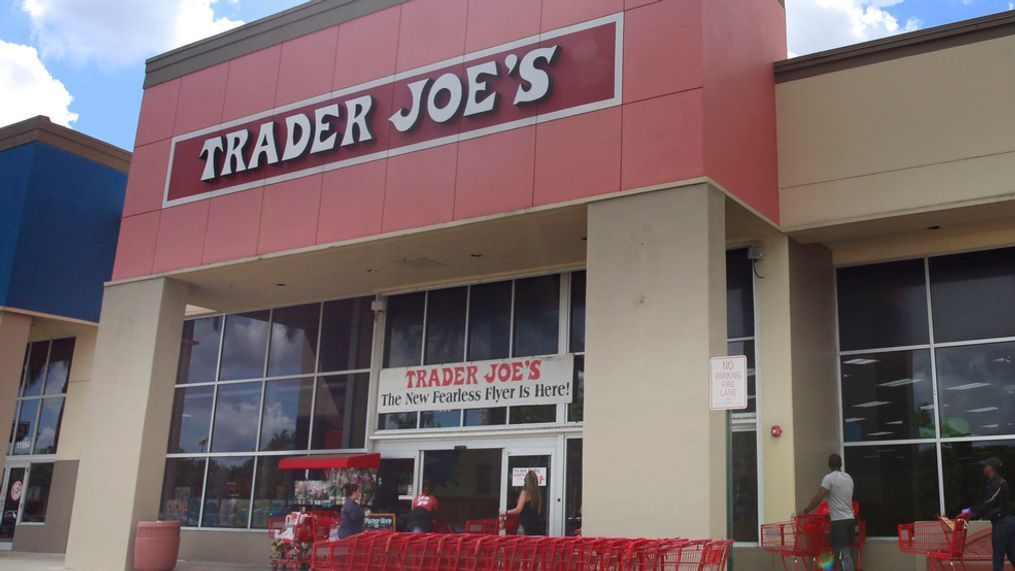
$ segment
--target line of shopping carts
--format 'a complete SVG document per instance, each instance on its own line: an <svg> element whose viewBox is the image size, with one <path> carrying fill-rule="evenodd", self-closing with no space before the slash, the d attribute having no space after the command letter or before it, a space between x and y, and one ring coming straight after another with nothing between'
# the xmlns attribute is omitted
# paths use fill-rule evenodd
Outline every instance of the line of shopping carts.
<svg viewBox="0 0 1015 571"><path fill-rule="evenodd" d="M928 569L934 570L953 569L966 569L966 564L963 560L968 532L968 522L964 519L951 520L942 516L933 521L922 521L899 525L898 530L899 547L905 553L927 557Z"/></svg>
<svg viewBox="0 0 1015 571"><path fill-rule="evenodd" d="M525 571L725 571L732 541L669 539L660 540L634 539L557 538L474 534L423 534L380 532L368 532L338 541L321 541L313 546L312 569L316 571L487 571L502 570Z"/></svg>

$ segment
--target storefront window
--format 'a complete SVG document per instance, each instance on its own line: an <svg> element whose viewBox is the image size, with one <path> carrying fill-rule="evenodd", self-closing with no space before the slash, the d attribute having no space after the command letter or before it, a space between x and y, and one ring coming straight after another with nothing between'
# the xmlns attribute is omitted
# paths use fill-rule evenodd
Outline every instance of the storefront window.
<svg viewBox="0 0 1015 571"><path fill-rule="evenodd" d="M585 272L566 274L571 286L564 291L573 298L569 316L561 311L561 274L398 295L388 298L384 363L387 368L448 364L516 357L555 355L561 353L561 326L569 326L571 333L565 340L584 351L584 306ZM378 415L378 430L426 429L526 424L551 424L559 422L557 405L436 410ZM569 422L581 422L581 398L565 408ZM572 394L583 394L583 373L576 373L578 377Z"/></svg>
<svg viewBox="0 0 1015 571"><path fill-rule="evenodd" d="M268 340L270 311L260 311L244 314L226 316L225 330L221 355L219 380L242 380L259 378L264 375L265 355Z"/></svg>
<svg viewBox="0 0 1015 571"><path fill-rule="evenodd" d="M568 439L566 443L566 472L565 495L565 535L569 537L577 535L580 531L582 526L583 468L583 439Z"/></svg>
<svg viewBox="0 0 1015 571"><path fill-rule="evenodd" d="M1015 434L1015 342L940 348L936 350L942 432L944 437L985 436Z"/></svg>
<svg viewBox="0 0 1015 571"><path fill-rule="evenodd" d="M273 377L306 374L315 372L316 368L317 339L320 322L321 309L319 303L301 306L277 309L272 312L271 334L267 376Z"/></svg>
<svg viewBox="0 0 1015 571"><path fill-rule="evenodd" d="M838 269L837 280L840 349L844 351L910 346L927 343L929 339L927 311L927 292L923 260L906 261L844 268Z"/></svg>
<svg viewBox="0 0 1015 571"><path fill-rule="evenodd" d="M222 316L202 319L188 320L184 324L181 346L180 363L178 368L177 383L182 384L192 382L197 383L215 381L221 340Z"/></svg>
<svg viewBox="0 0 1015 571"><path fill-rule="evenodd" d="M58 443L65 398L75 343L74 337L34 342L27 345L18 396L13 404L12 417L12 427L8 442L7 454L22 456L55 454Z"/></svg>
<svg viewBox="0 0 1015 571"><path fill-rule="evenodd" d="M515 296L513 356L532 356L558 354L560 287L560 278L556 275L517 280L515 284Z"/></svg>
<svg viewBox="0 0 1015 571"><path fill-rule="evenodd" d="M247 528L248 523L254 460L254 457L220 457L209 459L202 520L202 527Z"/></svg>
<svg viewBox="0 0 1015 571"><path fill-rule="evenodd" d="M469 341L468 360L476 361L507 358L510 353L511 316L513 284L509 281L477 285L470 288L471 301L469 311Z"/></svg>
<svg viewBox="0 0 1015 571"><path fill-rule="evenodd" d="M935 436L934 403L930 357L930 352L925 350L867 354L851 354L841 358L843 409L843 435L847 442L870 440L889 440L931 438Z"/></svg>
<svg viewBox="0 0 1015 571"><path fill-rule="evenodd" d="M978 463L988 457L996 457L1000 459L1004 467L1015 466L1015 439L998 441L965 441L949 442L942 445L942 459L946 510L947 514L955 514L967 507L977 505L982 502L985 485L982 466Z"/></svg>
<svg viewBox="0 0 1015 571"><path fill-rule="evenodd" d="M307 448L313 395L313 378L308 378L268 381L265 385L265 390L261 424L260 443L259 449L264 451L303 450Z"/></svg>
<svg viewBox="0 0 1015 571"><path fill-rule="evenodd" d="M256 528L267 526L267 518L283 514L293 475L277 469L279 459L321 451L339 452L364 449L366 440L367 407L374 318L370 298L357 298L239 314L198 318L185 322L170 429L160 518L183 521L186 526Z"/></svg>
<svg viewBox="0 0 1015 571"><path fill-rule="evenodd" d="M974 500L984 484L977 462L991 455L1010 457L1015 429L1015 333L1015 249L1010 248L840 269L838 273L840 360L846 470L854 476L858 498L873 535L895 535L895 525L944 513L952 514ZM937 454L941 456L943 474L937 472Z"/></svg>
<svg viewBox="0 0 1015 571"><path fill-rule="evenodd" d="M159 518L161 520L179 521L188 526L197 526L199 522L202 494L206 465L206 459L174 458L167 458L164 475L162 497Z"/></svg>
<svg viewBox="0 0 1015 571"><path fill-rule="evenodd" d="M731 465L732 495L729 499L733 516L729 522L729 532L735 541L754 543L758 542L758 463L757 426L757 380L755 358L755 302L753 262L748 258L747 249L727 250L726 259L727 289L727 355L746 355L748 363L748 408L729 413L731 428Z"/></svg>
<svg viewBox="0 0 1015 571"><path fill-rule="evenodd" d="M23 506L20 522L25 523L45 523L49 497L52 482L54 463L42 463L38 464L34 463L30 465L27 484L23 496Z"/></svg>
<svg viewBox="0 0 1015 571"><path fill-rule="evenodd" d="M873 536L896 536L899 523L934 519L940 512L938 490L938 474L935 447L929 444L913 445L896 444L872 446L847 447L844 460L846 471L852 475L855 483L854 500L860 504L861 514L867 523L869 534Z"/></svg>
<svg viewBox="0 0 1015 571"><path fill-rule="evenodd" d="M1006 337L1015 336L1015 248L1002 249L936 257L929 260L930 283L934 315L934 334L936 342L945 342Z"/></svg>

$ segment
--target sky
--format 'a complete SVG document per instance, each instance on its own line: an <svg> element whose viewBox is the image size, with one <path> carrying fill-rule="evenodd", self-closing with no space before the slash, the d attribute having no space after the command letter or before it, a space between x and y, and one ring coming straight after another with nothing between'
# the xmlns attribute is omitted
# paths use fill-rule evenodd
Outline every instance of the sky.
<svg viewBox="0 0 1015 571"><path fill-rule="evenodd" d="M144 78L144 63L147 58L299 4L303 0L0 0L0 126L41 114L57 122L126 149L132 149ZM989 14L1015 9L1015 3L1008 0L786 0L789 56L796 56Z"/></svg>

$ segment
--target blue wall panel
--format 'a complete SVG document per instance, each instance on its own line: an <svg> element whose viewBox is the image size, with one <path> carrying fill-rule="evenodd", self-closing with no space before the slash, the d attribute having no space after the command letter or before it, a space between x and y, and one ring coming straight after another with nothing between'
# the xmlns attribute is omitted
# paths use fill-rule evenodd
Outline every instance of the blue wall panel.
<svg viewBox="0 0 1015 571"><path fill-rule="evenodd" d="M36 145L23 145L0 152L0 306L8 305L8 295L27 189L31 171L32 159L36 150Z"/></svg>
<svg viewBox="0 0 1015 571"><path fill-rule="evenodd" d="M127 179L126 174L92 161L42 143L31 143L36 147L14 262L13 278L8 296L9 306L92 321L98 320L104 282L111 276Z"/></svg>

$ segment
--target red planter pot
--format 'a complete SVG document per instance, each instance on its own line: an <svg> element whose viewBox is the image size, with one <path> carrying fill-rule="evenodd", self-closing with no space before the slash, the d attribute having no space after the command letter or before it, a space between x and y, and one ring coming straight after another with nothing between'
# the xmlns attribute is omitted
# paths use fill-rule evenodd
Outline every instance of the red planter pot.
<svg viewBox="0 0 1015 571"><path fill-rule="evenodd" d="M158 521L156 522L138 522L137 527L134 554L134 565L135 571L171 571L175 568L179 551L181 531L181 522Z"/></svg>

